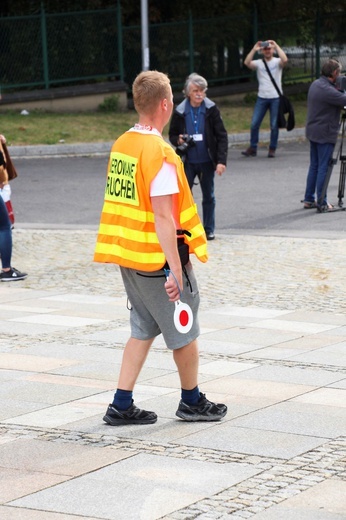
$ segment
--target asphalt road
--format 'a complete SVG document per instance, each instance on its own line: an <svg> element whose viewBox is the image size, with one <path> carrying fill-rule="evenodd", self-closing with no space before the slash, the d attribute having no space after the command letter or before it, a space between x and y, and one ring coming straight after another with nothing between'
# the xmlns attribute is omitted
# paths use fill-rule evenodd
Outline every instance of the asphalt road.
<svg viewBox="0 0 346 520"><path fill-rule="evenodd" d="M341 238L345 236L346 228L346 211L319 213L314 210L304 210L301 203L304 193L306 177L309 161L309 146L305 140L290 142L280 142L275 160L267 158L267 147L259 148L257 158L245 158L240 153L247 145L232 145L229 151L228 167L224 175L216 178L216 233L237 234L252 234L331 238ZM12 201L18 227L72 228L97 227L102 206L107 162L107 155L94 155L85 157L16 158L15 163L19 176L12 183ZM328 196L329 201L334 204L338 204L338 189L340 174L340 161L334 168L329 185ZM201 209L201 191L198 185L194 187L194 196Z"/></svg>

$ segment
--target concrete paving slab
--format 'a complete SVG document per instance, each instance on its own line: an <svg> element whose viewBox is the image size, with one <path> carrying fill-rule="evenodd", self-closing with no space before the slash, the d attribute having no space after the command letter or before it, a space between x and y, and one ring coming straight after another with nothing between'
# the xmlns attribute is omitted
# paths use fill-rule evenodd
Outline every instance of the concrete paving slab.
<svg viewBox="0 0 346 520"><path fill-rule="evenodd" d="M327 479L326 481L317 484L311 488L300 493L286 500L283 505L274 506L270 510L254 516L254 520L282 520L286 519L293 520L343 520L346 515L346 482L338 480Z"/></svg>
<svg viewBox="0 0 346 520"><path fill-rule="evenodd" d="M113 388L114 384L113 380L107 381L104 377L102 380L82 378L78 377L74 378L74 377L61 376L58 374L36 373L30 373L26 376L26 380L31 381L35 381L38 383L43 383L59 385L61 386L66 385L72 387L76 386L82 388L87 388L93 391L105 391Z"/></svg>
<svg viewBox="0 0 346 520"><path fill-rule="evenodd" d="M52 301L52 302L75 303L82 306L86 305L99 306L97 305L106 306L117 306L120 302L122 307L127 302L123 298L119 298L107 296L99 295L82 294L78 293L67 293L56 295L43 297L42 300L47 302Z"/></svg>
<svg viewBox="0 0 346 520"><path fill-rule="evenodd" d="M0 516L2 520L76 520L75 514L69 515L57 513L52 513L45 511L32 510L28 509L14 507L0 506ZM86 517L82 516L78 516L78 520L99 520L98 518L89 516Z"/></svg>
<svg viewBox="0 0 346 520"><path fill-rule="evenodd" d="M41 510L81 515L91 515L110 520L120 517L124 520L142 518L148 520L155 520L208 496L259 472L254 467L238 464L227 464L217 465L206 462L185 460L140 454L84 476L10 503L18 507L28 507ZM119 489L119 485L122 491L114 501L114 489ZM79 500L82 495L85 500Z"/></svg>
<svg viewBox="0 0 346 520"><path fill-rule="evenodd" d="M281 315L280 319L290 321L300 321L310 323L322 323L341 326L342 325L346 325L346 314L337 313L333 314L333 315L315 311L309 311L301 309L287 314Z"/></svg>
<svg viewBox="0 0 346 520"><path fill-rule="evenodd" d="M215 429L215 426L201 432L196 432L180 439L182 444L199 448L204 448L248 454L266 457L274 457L280 459L288 459L304 453L326 442L326 438L272 431L256 428L255 424L250 427L237 427L237 420L221 422Z"/></svg>
<svg viewBox="0 0 346 520"><path fill-rule="evenodd" d="M40 410L34 412L22 414L18 416L12 416L9 418L2 421L5 424L12 424L43 428L58 428L75 421L102 413L101 408L96 405L92 405L84 404L80 401L72 401L60 405L52 406L48 406Z"/></svg>
<svg viewBox="0 0 346 520"><path fill-rule="evenodd" d="M61 404L67 401L80 399L87 396L92 392L97 392L98 389L90 387L83 387L63 385L59 384L39 383L33 380L34 381L21 381L2 383L0 386L0 400L13 401L20 398L25 403L26 401L38 403L41 403L47 406Z"/></svg>
<svg viewBox="0 0 346 520"><path fill-rule="evenodd" d="M282 316L289 315L290 311L280 309L276 309L272 308L268 309L262 307L252 306L243 306L245 307L230 305L232 304L227 304L215 307L212 311L212 313L229 316L235 316L252 318L256 320L267 319Z"/></svg>
<svg viewBox="0 0 346 520"><path fill-rule="evenodd" d="M225 341L237 343L258 344L261 346L271 346L277 343L299 338L302 334L301 332L297 332L280 330L274 330L251 327L234 327L230 329L214 331L214 333L204 334L204 340L208 340L209 338L215 341Z"/></svg>
<svg viewBox="0 0 346 520"><path fill-rule="evenodd" d="M237 326L247 325L253 323L256 321L253 317L241 316L236 316L229 314L225 312L221 313L214 311L209 310L207 311L201 311L200 316L199 314L200 321L203 325L203 329L207 332L207 329L213 330L224 329L228 329L232 327Z"/></svg>
<svg viewBox="0 0 346 520"><path fill-rule="evenodd" d="M114 344L121 345L125 345L128 339L130 334L130 330L128 327L124 328L124 327L118 328L114 327L113 329L102 330L94 332L82 332L80 336L82 339L92 341L99 341L103 343L107 343L110 345Z"/></svg>
<svg viewBox="0 0 346 520"><path fill-rule="evenodd" d="M255 323L252 323L252 327L260 327L258 328L286 331L301 332L305 334L314 334L322 332L330 331L338 327L333 324L329 324L313 323L290 320L278 319L269 319L267 320L262 320Z"/></svg>
<svg viewBox="0 0 346 520"><path fill-rule="evenodd" d="M10 369L9 370L5 369L0 369L0 382L11 381L25 379L30 376L34 374L36 373L32 372L18 371L14 371ZM1 347L0 346L1 350L3 350L3 347Z"/></svg>
<svg viewBox="0 0 346 520"><path fill-rule="evenodd" d="M87 362L78 364L76 364L69 367L64 367L51 371L52 374L60 375L61 376L82 378L93 379L101 381L105 379L108 381L115 381L120 369L120 364L100 363L96 363Z"/></svg>
<svg viewBox="0 0 346 520"><path fill-rule="evenodd" d="M308 403L303 403L291 401L286 401L272 406L266 409L253 412L246 417L239 418L232 421L232 425L250 428L256 428L265 430L292 433L300 435L304 435L328 438L335 438L345 434L346 414L345 407L319 405Z"/></svg>
<svg viewBox="0 0 346 520"><path fill-rule="evenodd" d="M340 389L325 388L321 388L304 395L302 395L292 399L291 402L299 402L309 404L315 404L325 406L329 406L339 408L346 408L345 393Z"/></svg>
<svg viewBox="0 0 346 520"><path fill-rule="evenodd" d="M242 378L242 373L241 373L220 378L215 381L207 382L202 387L207 391L219 392L225 395L254 397L259 398L259 397L267 399L268 404L283 401L315 389L315 387L307 385L284 383L286 382L271 381Z"/></svg>
<svg viewBox="0 0 346 520"><path fill-rule="evenodd" d="M59 475L41 471L33 471L22 469L0 468L0 478L1 482L0 493L0 503L2 504L30 494L55 485L70 479L71 477L67 475ZM0 518L4 518L1 515L1 507L0 510Z"/></svg>
<svg viewBox="0 0 346 520"><path fill-rule="evenodd" d="M331 334L333 334L337 336L343 336L346 340L346 326L342 326L344 327L339 327L332 331Z"/></svg>
<svg viewBox="0 0 346 520"><path fill-rule="evenodd" d="M294 355L291 359L299 362L310 363L317 363L321 365L329 365L346 368L346 340L344 342L317 349L312 352L306 352Z"/></svg>
<svg viewBox="0 0 346 520"><path fill-rule="evenodd" d="M218 341L212 338L212 334L207 336L201 335L198 342L200 351L213 354L222 354L230 356L236 356L243 353L251 353L265 347L261 345L256 343L241 343L230 341L226 339L221 339Z"/></svg>
<svg viewBox="0 0 346 520"><path fill-rule="evenodd" d="M5 369L18 370L41 372L49 371L59 367L73 365L76 361L67 359L59 358L49 358L41 356L32 356L24 354L16 353L0 353L0 367Z"/></svg>
<svg viewBox="0 0 346 520"><path fill-rule="evenodd" d="M299 338L282 343L275 344L275 348L284 348L295 349L305 351L310 351L326 346L336 344L340 342L336 335L329 335L327 331L327 333L321 333L317 334L305 335ZM336 330L332 328L333 332ZM327 320L329 315L327 315Z"/></svg>
<svg viewBox="0 0 346 520"><path fill-rule="evenodd" d="M17 303L11 305L5 304L0 305L0 309L1 311L12 312L20 312L24 314L25 313L38 314L43 314L48 313L59 310L55 307L50 308L41 306L41 307L30 305L26 302L23 303L25 304L21 304L21 302L15 302ZM6 313L6 317L7 319L7 315Z"/></svg>
<svg viewBox="0 0 346 520"><path fill-rule="evenodd" d="M250 359L267 360L279 360L283 361L287 359L288 360L297 354L297 350L288 348L274 346L272 347L263 347L260 349L242 354L241 356L244 360L250 358ZM314 349L308 348L310 349L304 349L309 351ZM287 341L286 345L290 344Z"/></svg>
<svg viewBox="0 0 346 520"><path fill-rule="evenodd" d="M257 367L257 364L251 363L243 363L235 362L224 360L220 360L205 363L200 366L200 373L213 375L220 377L225 376L232 374L245 372L250 371L256 367Z"/></svg>
<svg viewBox="0 0 346 520"><path fill-rule="evenodd" d="M346 378L344 379L342 379L328 386L331 388L335 388L346 389Z"/></svg>
<svg viewBox="0 0 346 520"><path fill-rule="evenodd" d="M89 345L88 342L80 342L80 336L71 337L66 343L58 342L49 342L45 341L35 342L35 341L21 349L28 354L33 356L56 357L57 350L62 358L74 360L77 363L96 361L101 361L115 363L121 362L123 351L123 349L117 349L108 345Z"/></svg>
<svg viewBox="0 0 346 520"><path fill-rule="evenodd" d="M45 289L39 290L34 287L29 290L21 285L6 284L2 284L0 294L0 303L15 302L19 302L27 304L30 304L31 301L37 301L41 298L47 296L47 294L51 296L54 294L61 294L61 290L53 290L48 293Z"/></svg>
<svg viewBox="0 0 346 520"><path fill-rule="evenodd" d="M316 387L328 385L337 381L340 379L340 374L325 370L321 370L317 371L309 368L291 367L271 365L267 365L263 366L255 366L245 372L241 372L241 378L259 381L275 381L283 383L303 385L307 385L311 387Z"/></svg>
<svg viewBox="0 0 346 520"><path fill-rule="evenodd" d="M10 401L4 401L1 406L0 411L0 420L3 421L14 417L18 417L29 413L41 410L49 405L38 402L26 401L22 400L19 395L17 398Z"/></svg>
<svg viewBox="0 0 346 520"><path fill-rule="evenodd" d="M119 449L115 450L107 447L99 448L55 442L50 442L34 439L20 439L4 445L0 445L0 451L1 467L5 468L60 475L67 477L75 477L121 460L125 459L130 456L130 453Z"/></svg>
<svg viewBox="0 0 346 520"><path fill-rule="evenodd" d="M58 314L53 314L40 314L29 316L24 316L20 318L13 318L7 321L15 322L28 323L42 325L50 325L64 327L79 327L103 323L107 321L100 319L95 319L73 316L69 316Z"/></svg>
<svg viewBox="0 0 346 520"><path fill-rule="evenodd" d="M53 325L32 323L17 321L7 320L2 320L0 323L0 335L9 337L10 336L22 335L34 337L38 335L66 331L67 327L59 325Z"/></svg>

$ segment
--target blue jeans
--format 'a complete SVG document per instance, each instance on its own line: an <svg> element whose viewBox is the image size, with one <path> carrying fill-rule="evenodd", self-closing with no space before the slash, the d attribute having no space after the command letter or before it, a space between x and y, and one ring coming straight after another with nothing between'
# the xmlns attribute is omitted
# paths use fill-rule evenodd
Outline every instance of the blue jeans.
<svg viewBox="0 0 346 520"><path fill-rule="evenodd" d="M263 120L265 115L268 110L270 111L270 149L276 150L277 146L278 139L279 133L278 123L277 123L280 98L269 98L271 99L257 97L252 118L251 127L250 144L251 148L257 149L259 138L259 132L260 126Z"/></svg>
<svg viewBox="0 0 346 520"><path fill-rule="evenodd" d="M214 233L215 225L215 208L216 202L214 192L214 180L215 174L214 167L212 162L206 162L197 164L188 162L186 161L184 165L186 175L191 191L193 187L195 178L198 177L201 186L202 194L203 225L206 233Z"/></svg>
<svg viewBox="0 0 346 520"><path fill-rule="evenodd" d="M9 219L8 212L5 204L0 194L0 252L2 267L4 269L11 267L12 243L12 238L11 223Z"/></svg>
<svg viewBox="0 0 346 520"><path fill-rule="evenodd" d="M328 169L329 163L333 153L334 148L334 144L330 143L326 143L322 144L310 141L310 164L307 177L304 201L309 202L319 202L321 197L324 183ZM326 192L322 205L327 205L327 195ZM316 193L316 200L315 197L315 191Z"/></svg>

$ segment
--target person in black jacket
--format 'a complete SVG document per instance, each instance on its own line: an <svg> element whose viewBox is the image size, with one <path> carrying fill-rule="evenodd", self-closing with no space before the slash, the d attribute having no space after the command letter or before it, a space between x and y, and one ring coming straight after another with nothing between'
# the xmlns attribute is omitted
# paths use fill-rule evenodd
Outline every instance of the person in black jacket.
<svg viewBox="0 0 346 520"><path fill-rule="evenodd" d="M185 99L175 109L169 126L169 139L184 162L185 171L191 191L192 190L196 176L200 182L202 193L203 223L208 241L214 239L215 221L215 206L214 181L215 173L221 176L226 170L228 146L228 136L222 120L220 112L216 104L205 95L208 85L206 79L196 73L192 73L187 77L184 89Z"/></svg>

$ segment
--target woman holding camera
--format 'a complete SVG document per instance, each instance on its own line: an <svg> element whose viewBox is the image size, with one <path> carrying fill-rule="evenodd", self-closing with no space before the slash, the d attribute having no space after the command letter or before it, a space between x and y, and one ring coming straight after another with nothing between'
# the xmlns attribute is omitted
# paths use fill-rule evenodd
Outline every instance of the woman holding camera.
<svg viewBox="0 0 346 520"><path fill-rule="evenodd" d="M215 237L214 233L215 227L215 208L214 181L215 173L221 176L226 170L228 146L228 135L223 123L219 110L215 103L206 96L208 84L204 77L192 72L186 80L184 89L185 99L175 109L170 123L169 134L170 141L176 148L176 152L183 158L185 172L191 191L196 177L200 180L202 193L203 223L207 239L212 241Z"/></svg>

